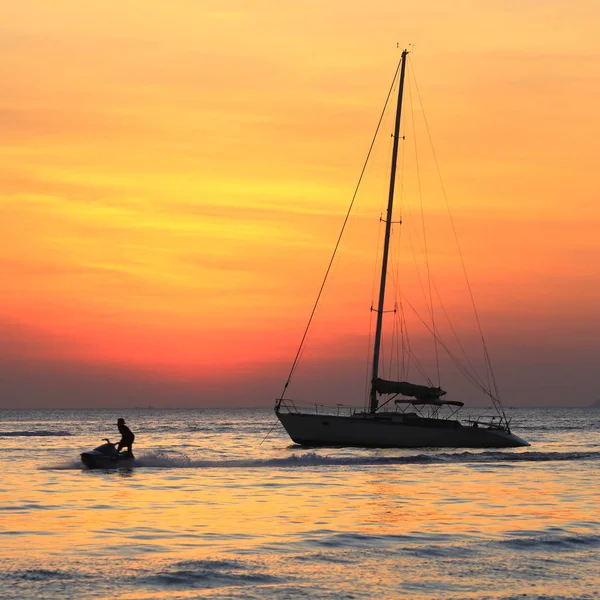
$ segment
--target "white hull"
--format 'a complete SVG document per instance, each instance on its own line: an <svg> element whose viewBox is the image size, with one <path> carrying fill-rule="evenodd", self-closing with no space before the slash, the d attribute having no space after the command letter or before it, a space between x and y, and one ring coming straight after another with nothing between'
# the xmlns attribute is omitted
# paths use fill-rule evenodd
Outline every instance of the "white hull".
<svg viewBox="0 0 600 600"><path fill-rule="evenodd" d="M528 446L528 443L506 430L481 426L463 425L457 420L421 418L407 418L400 413L389 413L373 414L365 413L348 416L337 416L290 412L277 412L277 416L289 435L295 443L306 446L348 446L410 448L495 448Z"/></svg>

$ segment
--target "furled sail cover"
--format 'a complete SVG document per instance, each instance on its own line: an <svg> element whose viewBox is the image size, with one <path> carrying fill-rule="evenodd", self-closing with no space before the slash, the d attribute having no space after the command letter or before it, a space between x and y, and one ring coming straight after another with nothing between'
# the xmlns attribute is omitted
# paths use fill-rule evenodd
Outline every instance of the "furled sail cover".
<svg viewBox="0 0 600 600"><path fill-rule="evenodd" d="M438 399L447 392L438 387L431 387L404 382L389 381L377 378L375 382L376 391L380 394L400 394L416 398L421 400L434 399Z"/></svg>

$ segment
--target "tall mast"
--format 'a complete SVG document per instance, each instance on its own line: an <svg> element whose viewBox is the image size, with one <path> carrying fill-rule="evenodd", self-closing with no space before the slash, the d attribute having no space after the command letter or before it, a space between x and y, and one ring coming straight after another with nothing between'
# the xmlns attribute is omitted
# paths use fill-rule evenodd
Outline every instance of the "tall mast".
<svg viewBox="0 0 600 600"><path fill-rule="evenodd" d="M388 202L382 263L381 278L377 314L377 320L374 346L370 403L370 412L375 412L378 406L376 383L378 373L384 305L388 258L390 241L395 183L401 113L406 61L408 50L403 50L401 57L401 71L399 81L397 106L394 130L394 134Z"/></svg>

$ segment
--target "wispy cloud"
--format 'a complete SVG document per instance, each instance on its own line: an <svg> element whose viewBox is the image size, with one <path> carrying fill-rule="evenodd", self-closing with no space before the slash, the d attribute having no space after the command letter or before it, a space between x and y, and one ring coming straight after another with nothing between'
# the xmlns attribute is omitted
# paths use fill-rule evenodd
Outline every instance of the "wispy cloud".
<svg viewBox="0 0 600 600"><path fill-rule="evenodd" d="M598 129L597 4L591 0L567 7L561 2L492 2L455 5L433 0L411 7L392 2L253 2L175 2L141 0L83 3L73 0L7 3L0 28L0 307L4 319L2 357L25 364L11 375L11 395L36 364L43 383L28 390L55 389L55 402L70 389L60 382L66 376L80 391L107 376L115 383L97 394L97 402L124 386L132 397L149 392L143 378L213 383L236 369L264 384L294 352L351 196L398 58L396 43L412 43L402 146L403 167L412 153L419 156L419 181L402 176L402 218L417 215L421 193L428 207L429 251L437 280L461 315L469 304L457 291L462 269L448 259L453 237L440 223L445 207L418 97L422 100L477 297L504 359L526 331L546 349L556 343L556 355L543 355L551 366L562 353L556 330L585 346L598 326L598 219L596 169ZM339 303L319 312L315 365L344 371L334 356L335 341L354 350L369 314L378 219L386 199L391 125L387 119L362 191L326 297ZM421 233L406 226L422 259ZM190 401L191 383L179 397ZM403 285L418 287L407 275Z"/></svg>

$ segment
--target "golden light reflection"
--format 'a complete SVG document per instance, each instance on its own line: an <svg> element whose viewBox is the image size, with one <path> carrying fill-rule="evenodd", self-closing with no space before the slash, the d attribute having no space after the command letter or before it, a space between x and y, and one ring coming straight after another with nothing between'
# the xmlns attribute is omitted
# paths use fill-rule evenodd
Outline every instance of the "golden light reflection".
<svg viewBox="0 0 600 600"><path fill-rule="evenodd" d="M554 473L541 467L525 498L522 477L495 466L481 467L474 478L465 478L461 467L402 465L394 476L384 469L380 474L358 472L350 483L347 471L333 471L326 477L309 469L299 469L298 473L273 471L257 480L255 470L230 472L222 469L203 469L201 483L196 470L159 471L153 476L135 471L125 477L87 474L79 493L53 489L52 506L36 511L34 522L31 513L37 503L47 501L43 491L34 487L29 494L29 508L12 512L8 530L22 532L18 538L5 538L10 547L18 543L18 551L34 555L57 551L75 554L93 544L104 547L121 547L125 539L130 557L163 545L181 557L188 552L224 552L254 547L258 538L262 546L300 543L299 552L312 539L327 543L325 532L390 536L406 536L406 543L431 535L501 539L505 536L562 527L569 530L590 516L585 510L594 504L591 490L572 503L562 501L573 494L574 479L561 469Z"/></svg>

